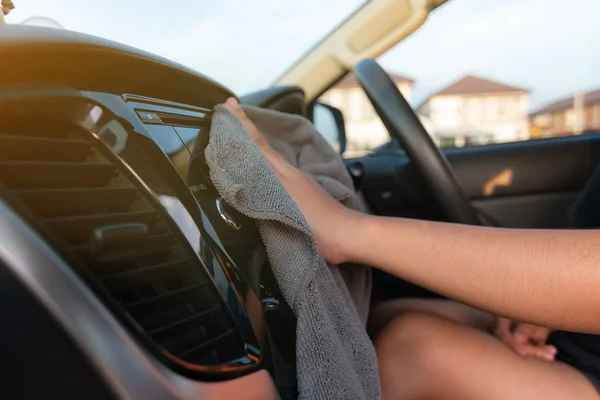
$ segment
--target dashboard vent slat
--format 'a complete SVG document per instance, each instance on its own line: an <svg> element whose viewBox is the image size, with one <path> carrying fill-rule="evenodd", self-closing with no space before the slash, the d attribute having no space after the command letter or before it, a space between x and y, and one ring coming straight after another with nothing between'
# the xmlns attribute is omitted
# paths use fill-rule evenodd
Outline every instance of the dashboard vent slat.
<svg viewBox="0 0 600 400"><path fill-rule="evenodd" d="M189 286L166 293L162 293L127 304L124 305L133 313L139 312L145 308L147 308L150 306L156 306L156 303L162 302L166 303L171 302L175 302L182 297L194 291L196 291L202 287L200 284L195 284Z"/></svg>
<svg viewBox="0 0 600 400"><path fill-rule="evenodd" d="M0 179L4 184L13 188L59 188L82 187L97 187L106 185L117 173L117 169L115 165L103 163L70 163L48 162L4 161L0 161Z"/></svg>
<svg viewBox="0 0 600 400"><path fill-rule="evenodd" d="M27 161L56 161L58 162L81 161L92 154L94 146L93 142L81 140L64 140L45 138L22 137L9 135L0 136L0 160Z"/></svg>
<svg viewBox="0 0 600 400"><path fill-rule="evenodd" d="M216 365L246 357L246 350L228 310L199 259L165 211L146 188L96 136L75 125L48 119L41 122L39 116L29 118L3 116L0 137L0 181L28 210L43 234L50 233L62 254L69 255L80 272L94 282L99 294L106 297L125 323L133 321L132 332L142 332L157 350L155 354L171 353L169 360L178 359L189 364ZM98 235L117 232L128 224L146 227L131 240L116 241L105 247L98 243ZM6 132L7 125L15 128ZM130 144L136 138L128 137Z"/></svg>
<svg viewBox="0 0 600 400"><path fill-rule="evenodd" d="M160 326L160 327L153 330L149 331L149 334L153 336L165 332L167 332L171 329L176 328L184 324L192 322L203 319L207 317L210 317L215 314L219 311L223 312L222 308L216 305L208 309L197 314L180 319L173 322L167 325Z"/></svg>
<svg viewBox="0 0 600 400"><path fill-rule="evenodd" d="M171 298L169 302L165 304L159 309L148 307L144 307L130 308L131 314L139 318L140 322L150 330L155 330L162 326L167 325L186 318L190 315L190 310L199 311L205 310L207 306L211 304L205 295L199 291L191 291L181 292L176 296Z"/></svg>
<svg viewBox="0 0 600 400"><path fill-rule="evenodd" d="M155 212L142 212L133 212L113 214L76 216L47 219L46 222L61 239L68 243L81 243L89 240L94 229L98 227L137 222L141 222L147 225L157 222L159 215Z"/></svg>
<svg viewBox="0 0 600 400"><path fill-rule="evenodd" d="M92 253L91 245L87 244L74 245L70 247L70 251L87 263L111 262L110 263L129 258L130 257L150 256L158 252L163 252L168 250L175 242L175 235L171 233L164 233L162 234L155 234L151 235L144 241L131 248L129 253L119 253L107 255L102 259L98 259L96 255Z"/></svg>
<svg viewBox="0 0 600 400"><path fill-rule="evenodd" d="M190 264L190 260L181 260L177 261L172 261L131 270L121 271L101 277L103 281L108 282L120 280L120 281L127 280L147 279L152 277L152 274L163 270L170 269L170 272L180 270L184 268L189 268Z"/></svg>
<svg viewBox="0 0 600 400"><path fill-rule="evenodd" d="M131 203L140 192L134 188L116 188L39 189L27 189L16 191L16 195L34 212L45 218L54 217L79 215L123 212L127 211Z"/></svg>
<svg viewBox="0 0 600 400"><path fill-rule="evenodd" d="M229 330L217 336L212 338L206 342L193 347L186 350L177 354L180 357L185 357L188 355L199 352L210 346L231 336L235 334L233 330Z"/></svg>

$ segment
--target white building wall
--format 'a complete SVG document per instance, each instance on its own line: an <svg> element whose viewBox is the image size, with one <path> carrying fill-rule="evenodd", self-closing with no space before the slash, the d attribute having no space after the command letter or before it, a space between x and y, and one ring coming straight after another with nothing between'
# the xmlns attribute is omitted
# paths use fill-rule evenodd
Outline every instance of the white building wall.
<svg viewBox="0 0 600 400"><path fill-rule="evenodd" d="M376 147L389 141L390 137L386 129L361 87L350 87L348 88L333 88L326 92L319 100L340 109L344 116L348 146L347 147L349 151L370 149ZM403 82L396 85L406 99L410 102L412 99L412 84L409 82Z"/></svg>
<svg viewBox="0 0 600 400"><path fill-rule="evenodd" d="M463 124L462 116L463 102L461 97L457 96L441 96L439 97L434 97L429 100L430 104L430 109L428 115L430 119L434 133L451 130L459 129Z"/></svg>
<svg viewBox="0 0 600 400"><path fill-rule="evenodd" d="M431 125L432 135L439 138L450 138L479 137L484 142L488 140L496 142L504 142L529 139L528 118L528 97L526 93L516 93L492 95L488 94L474 95L444 95L432 97L422 109L426 111Z"/></svg>

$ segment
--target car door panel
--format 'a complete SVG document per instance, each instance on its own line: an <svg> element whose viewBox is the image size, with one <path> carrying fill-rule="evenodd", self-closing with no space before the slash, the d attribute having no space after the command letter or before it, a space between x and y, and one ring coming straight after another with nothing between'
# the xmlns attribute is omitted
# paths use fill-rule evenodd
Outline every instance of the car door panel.
<svg viewBox="0 0 600 400"><path fill-rule="evenodd" d="M593 166L593 143L587 136L528 141L448 150L446 154L468 197L472 199L543 193L550 193L558 191L579 189L585 184Z"/></svg>
<svg viewBox="0 0 600 400"><path fill-rule="evenodd" d="M570 191L556 193L540 194L517 196L510 196L476 200L473 203L477 209L481 210L494 221L498 226L514 228L565 228L569 226L568 209L570 205L574 202L579 192L577 191Z"/></svg>
<svg viewBox="0 0 600 400"><path fill-rule="evenodd" d="M446 150L446 155L466 193L476 207L492 218L499 226L519 228L559 228L568 227L567 210L585 184L600 159L600 134L586 134L586 135L547 139ZM347 160L347 163L358 162L363 165L364 177L361 187L369 204L376 214L436 220L443 219L440 210L409 160L401 151L388 150L358 159Z"/></svg>

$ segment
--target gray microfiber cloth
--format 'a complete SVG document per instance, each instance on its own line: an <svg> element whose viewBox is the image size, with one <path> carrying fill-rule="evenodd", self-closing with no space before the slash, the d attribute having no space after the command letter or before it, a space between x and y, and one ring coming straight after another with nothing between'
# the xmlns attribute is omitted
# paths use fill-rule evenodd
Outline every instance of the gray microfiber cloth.
<svg viewBox="0 0 600 400"><path fill-rule="evenodd" d="M222 197L238 211L256 220L262 238L265 244L271 266L281 292L297 317L296 346L296 363L299 399L377 399L381 397L376 353L364 327L368 315L371 286L371 273L367 267L355 265L347 266L327 266L317 247L314 237L302 214L275 174L238 117L224 106L216 106L212 117L211 134L205 152L211 180ZM352 181L339 156L305 118L268 110L246 107L247 115L267 138L272 146L296 166L312 175L332 196L350 208L360 209L360 203L354 192Z"/></svg>

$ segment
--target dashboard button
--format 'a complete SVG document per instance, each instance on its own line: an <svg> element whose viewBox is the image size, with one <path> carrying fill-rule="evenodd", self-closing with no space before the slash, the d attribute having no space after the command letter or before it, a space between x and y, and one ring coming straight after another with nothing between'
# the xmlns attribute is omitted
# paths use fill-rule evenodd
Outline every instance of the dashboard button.
<svg viewBox="0 0 600 400"><path fill-rule="evenodd" d="M141 120L145 123L151 123L158 124L162 123L161 119L160 118L156 113L147 111L139 111L138 109L137 113Z"/></svg>

